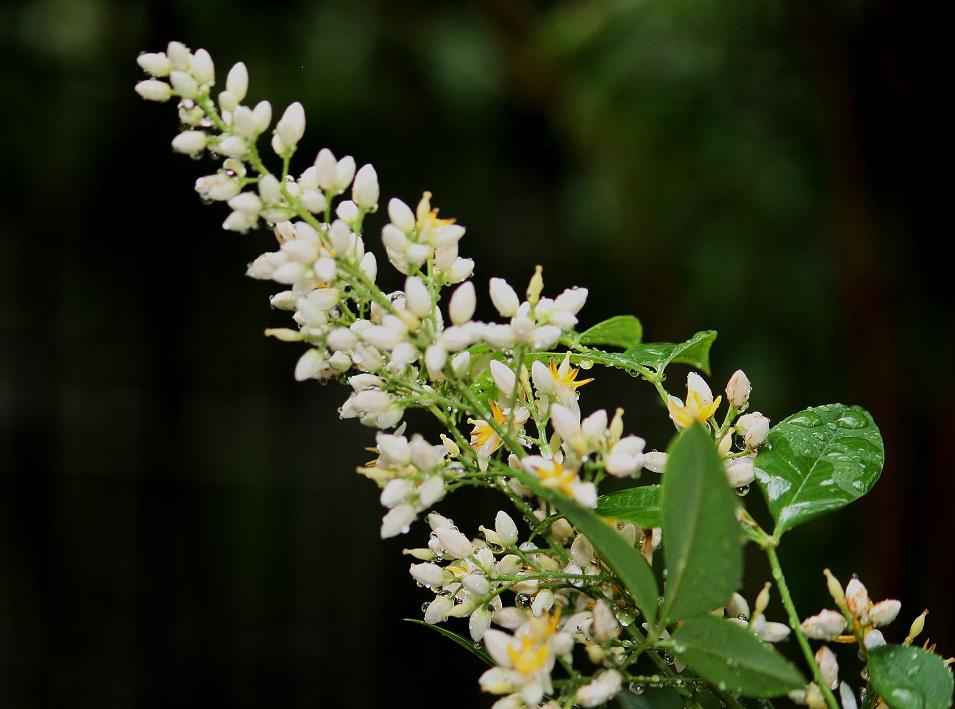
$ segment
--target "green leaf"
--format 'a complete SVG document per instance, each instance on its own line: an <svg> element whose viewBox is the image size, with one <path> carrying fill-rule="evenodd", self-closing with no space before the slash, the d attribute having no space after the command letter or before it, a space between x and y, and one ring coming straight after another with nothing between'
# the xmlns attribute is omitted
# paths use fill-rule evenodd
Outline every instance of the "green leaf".
<svg viewBox="0 0 955 709"><path fill-rule="evenodd" d="M841 508L868 492L878 479L884 463L884 449L880 433L868 412L858 407L830 404L800 411L774 426L756 458L756 478L776 523L776 535L822 514Z"/></svg>
<svg viewBox="0 0 955 709"><path fill-rule="evenodd" d="M519 471L513 471L516 477L536 494L555 506L578 531L587 537L599 554L601 559L620 579L632 596L637 606L643 614L648 624L653 624L656 614L659 593L656 579L645 559L635 547L629 544L619 532L593 511L584 507L562 494L544 486L535 477Z"/></svg>
<svg viewBox="0 0 955 709"><path fill-rule="evenodd" d="M471 641L458 634L439 626L430 624L418 619L406 618L403 620L429 628L450 639L473 654L491 667L496 665L482 646L477 646Z"/></svg>
<svg viewBox="0 0 955 709"><path fill-rule="evenodd" d="M665 343L646 343L637 345L623 352L606 352L598 349L586 348L579 352L571 352L571 361L575 364L588 362L621 369L635 375L644 375L649 368L660 375L672 363L687 364L706 373L710 372L709 351L717 335L716 331L703 331L697 333L687 341L679 344ZM526 361L554 359L562 359L566 353L556 352L527 354Z"/></svg>
<svg viewBox="0 0 955 709"><path fill-rule="evenodd" d="M599 345L619 347L625 350L641 343L643 333L641 322L635 317L631 315L624 315L610 318L590 328L581 334L579 342L586 345Z"/></svg>
<svg viewBox="0 0 955 709"><path fill-rule="evenodd" d="M599 515L621 521L629 521L642 528L660 527L662 523L660 504L660 485L645 485L631 488L606 495L600 496L596 510Z"/></svg>
<svg viewBox="0 0 955 709"><path fill-rule="evenodd" d="M621 691L615 699L616 705L623 709L683 709L685 704L681 695L671 688L648 688L642 693L638 695L626 690Z"/></svg>
<svg viewBox="0 0 955 709"><path fill-rule="evenodd" d="M667 578L661 618L666 622L705 613L724 604L740 584L742 573L742 535L736 516L738 499L728 484L723 465L711 436L701 425L695 424L678 436L670 448L661 490L662 522Z"/></svg>
<svg viewBox="0 0 955 709"><path fill-rule="evenodd" d="M747 629L727 620L705 615L686 620L671 638L672 648L677 657L709 682L723 690L738 691L752 697L768 697L779 696L804 686L806 682L796 667L769 645L763 642Z"/></svg>
<svg viewBox="0 0 955 709"><path fill-rule="evenodd" d="M875 690L892 709L944 709L952 705L953 685L952 673L945 665L941 657L922 648L889 644L877 647L870 651L868 666L869 678Z"/></svg>

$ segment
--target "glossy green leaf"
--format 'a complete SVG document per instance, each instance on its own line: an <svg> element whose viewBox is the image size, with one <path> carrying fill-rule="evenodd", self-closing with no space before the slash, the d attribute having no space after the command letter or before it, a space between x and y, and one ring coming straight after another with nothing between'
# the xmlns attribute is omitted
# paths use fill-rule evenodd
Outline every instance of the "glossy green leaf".
<svg viewBox="0 0 955 709"><path fill-rule="evenodd" d="M679 659L716 687L755 697L768 697L779 696L804 686L806 682L797 668L768 644L760 640L749 630L727 620L705 615L686 620L671 638L673 651Z"/></svg>
<svg viewBox="0 0 955 709"><path fill-rule="evenodd" d="M641 343L643 331L641 321L632 315L624 315L610 318L590 328L581 334L579 342L585 345L598 345L618 347L625 349L633 347Z"/></svg>
<svg viewBox="0 0 955 709"><path fill-rule="evenodd" d="M403 620L429 628L435 631L459 645L467 650L491 667L496 665L482 646L477 646L470 640L458 634L439 626L427 623L418 619L406 618Z"/></svg>
<svg viewBox="0 0 955 709"><path fill-rule="evenodd" d="M671 363L687 364L706 373L710 372L709 353L712 345L718 334L714 331L701 331L685 342L676 344L670 343L644 343L631 348L623 352L606 352L598 349L586 348L578 352L571 352L571 360L574 364L589 363L618 368L635 375L645 374L649 369L661 374ZM531 353L525 358L528 362L538 359L543 360L564 358L564 352Z"/></svg>
<svg viewBox="0 0 955 709"><path fill-rule="evenodd" d="M883 645L870 651L868 667L870 683L891 709L945 709L952 705L953 685L952 672L945 665L941 657L929 651L916 647L896 645Z"/></svg>
<svg viewBox="0 0 955 709"><path fill-rule="evenodd" d="M787 418L772 428L756 459L756 478L776 522L776 535L824 513L838 509L867 493L878 479L884 463L884 452L882 438L871 416L862 408L832 404L806 409Z"/></svg>
<svg viewBox="0 0 955 709"><path fill-rule="evenodd" d="M515 471L515 476L535 493L555 506L574 527L587 537L599 554L601 559L620 579L629 592L648 623L652 624L655 620L659 593L655 576L644 558L636 548L627 542L617 530L595 512L580 505L564 495L540 484L538 479L523 472Z"/></svg>
<svg viewBox="0 0 955 709"><path fill-rule="evenodd" d="M599 497L596 511L600 516L622 521L629 521L642 528L661 527L662 521L660 502L661 485L642 485Z"/></svg>
<svg viewBox="0 0 955 709"><path fill-rule="evenodd" d="M742 534L736 516L738 498L728 484L723 465L711 436L703 426L695 424L677 438L670 448L661 490L662 522L667 579L661 617L667 622L705 613L724 604L740 584L742 575Z"/></svg>

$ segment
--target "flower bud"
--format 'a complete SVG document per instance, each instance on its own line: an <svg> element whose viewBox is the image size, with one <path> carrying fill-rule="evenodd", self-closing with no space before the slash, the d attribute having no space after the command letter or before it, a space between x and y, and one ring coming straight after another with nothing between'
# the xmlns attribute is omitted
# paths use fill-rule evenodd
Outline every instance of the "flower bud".
<svg viewBox="0 0 955 709"><path fill-rule="evenodd" d="M499 360L491 360L489 366L493 380L500 393L506 397L510 397L515 389L516 383L516 378L514 373L509 367Z"/></svg>
<svg viewBox="0 0 955 709"><path fill-rule="evenodd" d="M425 364L429 374L434 380L440 380L444 378L443 374L443 370L448 358L448 351L439 343L434 343L428 347L425 353Z"/></svg>
<svg viewBox="0 0 955 709"><path fill-rule="evenodd" d="M804 620L801 625L801 629L807 637L819 640L830 640L842 633L845 629L847 624L845 618L841 613L833 610L825 609L819 613Z"/></svg>
<svg viewBox="0 0 955 709"><path fill-rule="evenodd" d="M644 455L643 467L646 469L656 473L663 473L665 469L668 457L667 453L658 451L651 451Z"/></svg>
<svg viewBox="0 0 955 709"><path fill-rule="evenodd" d="M172 66L164 53L161 52L157 53L141 53L137 59L137 64L148 74L154 77L164 77L168 75Z"/></svg>
<svg viewBox="0 0 955 709"><path fill-rule="evenodd" d="M867 650L871 650L876 647L887 644L881 631L871 628L866 630L863 639L863 643Z"/></svg>
<svg viewBox="0 0 955 709"><path fill-rule="evenodd" d="M846 601L849 612L864 624L868 621L868 615L870 604L869 596L866 587L857 578L852 578L846 587L845 594Z"/></svg>
<svg viewBox="0 0 955 709"><path fill-rule="evenodd" d="M434 531L438 540L447 552L456 558L462 559L467 557L472 552L472 543L465 535L456 529L447 527L443 527Z"/></svg>
<svg viewBox="0 0 955 709"><path fill-rule="evenodd" d="M354 202L360 207L367 211L375 211L377 207L379 195L379 187L377 175L375 169L370 165L364 165L356 174L354 180L352 194Z"/></svg>
<svg viewBox="0 0 955 709"><path fill-rule="evenodd" d="M416 514L413 507L408 504L400 504L389 511L383 518L380 533L382 539L393 537L399 534L407 533L411 524L416 518Z"/></svg>
<svg viewBox="0 0 955 709"><path fill-rule="evenodd" d="M256 104L253 110L253 119L256 133L263 133L268 127L272 118L272 109L269 101L263 100Z"/></svg>
<svg viewBox="0 0 955 709"><path fill-rule="evenodd" d="M518 530L516 525L512 518L504 511L498 511L495 518L495 530L502 546L512 546L517 543L518 535Z"/></svg>
<svg viewBox="0 0 955 709"><path fill-rule="evenodd" d="M246 66L243 62L238 62L233 65L228 73L225 86L227 91L233 96L238 103L242 102L246 96L248 87L248 74Z"/></svg>
<svg viewBox="0 0 955 709"><path fill-rule="evenodd" d="M429 605L425 612L424 619L426 623L433 624L442 622L448 618L448 616L453 609L453 602L448 596L437 596Z"/></svg>
<svg viewBox="0 0 955 709"><path fill-rule="evenodd" d="M490 584L486 577L481 574L469 574L462 579L462 585L468 592L478 596L483 596L489 592L490 588Z"/></svg>
<svg viewBox="0 0 955 709"><path fill-rule="evenodd" d="M173 90L183 98L192 99L196 98L199 89L198 83L194 77L187 72L174 70L170 74L170 80Z"/></svg>
<svg viewBox="0 0 955 709"><path fill-rule="evenodd" d="M820 672L828 687L831 689L836 687L838 683L838 663L834 654L828 646L824 645L819 648L815 654L815 661L819 668Z"/></svg>
<svg viewBox="0 0 955 709"><path fill-rule="evenodd" d="M401 200L393 197L388 204L388 211L390 222L404 232L409 234L415 227L415 218L414 214L408 205Z"/></svg>
<svg viewBox="0 0 955 709"><path fill-rule="evenodd" d="M424 317L431 313L433 303L430 291L421 278L414 276L406 278L405 287L405 292L407 307L411 312L420 317Z"/></svg>
<svg viewBox="0 0 955 709"><path fill-rule="evenodd" d="M903 643L905 645L910 645L918 635L920 635L924 628L925 620L929 610L925 609L911 624L909 632Z"/></svg>
<svg viewBox="0 0 955 709"><path fill-rule="evenodd" d="M526 295L528 302L535 306L538 302L544 285L542 274L542 267L538 264L535 268L535 272L530 280Z"/></svg>
<svg viewBox="0 0 955 709"><path fill-rule="evenodd" d="M594 639L601 643L607 642L611 640L619 633L620 625L609 605L605 600L601 599L596 602L593 611L593 617L592 632Z"/></svg>
<svg viewBox="0 0 955 709"><path fill-rule="evenodd" d="M833 575L829 569L824 569L824 574L826 578L828 591L840 609L847 610L847 606L845 594L842 586L838 579Z"/></svg>
<svg viewBox="0 0 955 709"><path fill-rule="evenodd" d="M466 351L457 353L451 360L451 364L455 377L459 378L463 378L467 375L470 365L471 356L469 352Z"/></svg>
<svg viewBox="0 0 955 709"><path fill-rule="evenodd" d="M305 126L306 122L304 108L300 102L293 102L286 109L276 126L274 133L281 142L281 146L287 150L294 149L297 144L304 134Z"/></svg>
<svg viewBox="0 0 955 709"><path fill-rule="evenodd" d="M439 587L443 585L445 580L445 572L443 568L433 563L420 563L410 565L409 571L413 578L420 583L429 587Z"/></svg>
<svg viewBox="0 0 955 709"><path fill-rule="evenodd" d="M755 470L753 458L750 456L746 456L739 458L725 460L725 467L727 479L731 487L738 488L744 487L750 485L755 478Z"/></svg>
<svg viewBox="0 0 955 709"><path fill-rule="evenodd" d="M474 313L476 306L476 299L475 290L472 282L466 281L457 288L452 295L449 305L449 314L453 323L457 325L462 325L470 320Z"/></svg>
<svg viewBox="0 0 955 709"><path fill-rule="evenodd" d="M748 402L751 392L751 384L746 374L741 370L737 370L731 377L726 388L726 393L729 403L738 410L742 410Z"/></svg>
<svg viewBox="0 0 955 709"><path fill-rule="evenodd" d="M742 435L747 446L751 449L757 449L766 439L770 429L770 420L765 416L758 412L754 412L740 417L737 421L736 426L737 431Z"/></svg>
<svg viewBox="0 0 955 709"><path fill-rule="evenodd" d="M598 707L606 703L620 692L622 685L622 675L615 670L611 669L603 672L595 679L579 688L576 695L577 701L582 707Z"/></svg>
<svg viewBox="0 0 955 709"><path fill-rule="evenodd" d="M516 293L512 287L503 278L492 278L490 281L490 295L492 302L497 310L504 317L511 317L516 314L520 303Z"/></svg>
<svg viewBox="0 0 955 709"><path fill-rule="evenodd" d="M172 147L174 151L185 154L192 155L200 153L206 146L206 142L207 138L205 133L201 131L184 131L176 135L172 142Z"/></svg>
<svg viewBox="0 0 955 709"><path fill-rule="evenodd" d="M210 85L214 83L215 79L214 63L209 53L204 49L199 49L191 56L190 66L192 75L200 85Z"/></svg>
<svg viewBox="0 0 955 709"><path fill-rule="evenodd" d="M870 620L874 626L883 626L892 622L897 616L901 607L901 603L897 600L888 599L875 604L872 608L869 614Z"/></svg>
<svg viewBox="0 0 955 709"><path fill-rule="evenodd" d="M454 284L462 281L470 277L473 273L474 267L474 263L473 259L459 257L455 259L451 267L445 275L447 282Z"/></svg>
<svg viewBox="0 0 955 709"><path fill-rule="evenodd" d="M170 62L172 68L177 70L184 71L188 69L190 65L190 51L187 46L180 42L176 41L170 41L167 46L166 55Z"/></svg>
<svg viewBox="0 0 955 709"><path fill-rule="evenodd" d="M555 307L557 310L566 311L574 315L578 313L585 303L588 296L588 289L577 287L564 290L555 300Z"/></svg>
<svg viewBox="0 0 955 709"><path fill-rule="evenodd" d="M490 626L492 618L492 612L485 607L479 607L473 611L469 619L469 633L473 641L477 642L481 641Z"/></svg>
<svg viewBox="0 0 955 709"><path fill-rule="evenodd" d="M154 79L139 81L135 87L136 92L143 98L150 101L161 102L168 101L172 94L172 89L168 83Z"/></svg>

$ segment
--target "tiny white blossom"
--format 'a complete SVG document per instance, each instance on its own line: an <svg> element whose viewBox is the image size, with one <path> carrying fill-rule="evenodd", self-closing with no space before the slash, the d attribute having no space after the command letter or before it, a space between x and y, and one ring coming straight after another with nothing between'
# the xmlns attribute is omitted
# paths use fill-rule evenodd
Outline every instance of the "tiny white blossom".
<svg viewBox="0 0 955 709"><path fill-rule="evenodd" d="M168 75L171 68L171 64L165 53L160 52L158 53L142 53L137 58L138 65L148 74L154 77L160 78Z"/></svg>
<svg viewBox="0 0 955 709"><path fill-rule="evenodd" d="M726 388L726 393L728 401L737 409L741 409L748 403L751 392L751 384L746 374L741 370L737 370L731 377Z"/></svg>
<svg viewBox="0 0 955 709"><path fill-rule="evenodd" d="M736 429L742 435L747 446L751 449L757 449L766 439L770 429L770 419L758 412L754 412L740 417L736 423Z"/></svg>
<svg viewBox="0 0 955 709"><path fill-rule="evenodd" d="M246 96L248 88L248 74L246 66L243 62L236 62L230 69L226 78L225 88L235 99L240 104Z"/></svg>
<svg viewBox="0 0 955 709"><path fill-rule="evenodd" d="M474 313L476 306L476 296L474 287L472 281L466 281L457 288L452 295L449 305L449 314L452 322L456 325L462 325L470 320Z"/></svg>
<svg viewBox="0 0 955 709"><path fill-rule="evenodd" d="M274 134L280 141L279 152L295 148L297 144L304 134L306 122L304 108L300 102L294 102L287 107L275 128Z"/></svg>
<svg viewBox="0 0 955 709"><path fill-rule="evenodd" d="M379 188L377 176L374 168L370 165L364 165L356 174L354 180L352 196L354 201L358 206L367 211L374 211L377 207L379 195Z"/></svg>
<svg viewBox="0 0 955 709"><path fill-rule="evenodd" d="M167 102L172 95L172 89L168 83L153 79L139 81L135 86L136 92L144 99L156 102Z"/></svg>
<svg viewBox="0 0 955 709"><path fill-rule="evenodd" d="M517 312L520 302L516 293L512 287L503 278L492 278L490 281L490 295L493 305L503 317L513 317Z"/></svg>

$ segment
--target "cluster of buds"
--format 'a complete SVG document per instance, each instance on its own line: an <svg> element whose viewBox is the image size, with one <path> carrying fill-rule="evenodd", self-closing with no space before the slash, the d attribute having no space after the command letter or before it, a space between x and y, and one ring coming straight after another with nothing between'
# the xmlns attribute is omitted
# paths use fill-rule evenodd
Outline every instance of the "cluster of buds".
<svg viewBox="0 0 955 709"><path fill-rule="evenodd" d="M790 635L790 628L785 624L766 620L764 613L770 601L770 590L771 584L767 582L756 597L751 614L749 604L739 593L733 593L731 599L721 610L731 621L751 631L763 641L773 643L783 641Z"/></svg>

